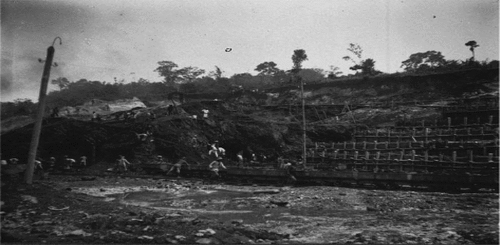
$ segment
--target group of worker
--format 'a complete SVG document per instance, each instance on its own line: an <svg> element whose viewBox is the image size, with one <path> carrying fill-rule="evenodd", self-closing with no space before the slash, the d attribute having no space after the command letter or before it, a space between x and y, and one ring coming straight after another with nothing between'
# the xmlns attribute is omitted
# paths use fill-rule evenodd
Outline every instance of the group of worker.
<svg viewBox="0 0 500 245"><path fill-rule="evenodd" d="M211 156L214 160L209 164L209 168L212 173L212 177L220 178L219 169L221 168L226 169L226 167L223 163L223 156L225 156L225 149L219 146L218 141L216 141L210 145L209 156ZM184 164L190 169L190 164L186 161L187 157L182 157L169 169L167 168L162 170L166 171L166 175L169 175L170 173L175 172L179 178L181 169ZM117 167L126 171L130 163L121 155L119 160L118 158L118 165ZM166 162L160 154L156 158L155 163L162 165L166 164Z"/></svg>
<svg viewBox="0 0 500 245"><path fill-rule="evenodd" d="M212 176L210 177L220 178L219 169L220 168L226 169L225 165L223 163L223 158L226 154L226 150L223 148L219 146L219 143L217 139L213 144L210 145L210 149L208 153L210 157L211 156L215 159L209 164L209 168L212 174Z"/></svg>
<svg viewBox="0 0 500 245"><path fill-rule="evenodd" d="M60 164L56 164L56 158L51 156L48 160L44 160L41 158L37 157L34 162L34 169L35 173L40 175L42 179L46 177L48 173L52 172L57 169L60 169L64 171L67 171L72 169L76 169L76 171L80 171L87 166L87 156L81 156L78 162L74 159L67 156L64 156L63 160ZM8 168L12 167L16 165L23 165L18 158L13 157L7 160L1 160L2 168Z"/></svg>
<svg viewBox="0 0 500 245"><path fill-rule="evenodd" d="M220 178L219 172L219 168L226 169L222 161L226 153L225 149L219 146L219 142L217 140L210 146L209 155L217 158L209 164L209 168L212 172L212 176ZM280 164L279 168L286 170L287 176L289 180L293 183L297 181L295 174L295 166L290 162L284 163L284 158L280 157L282 163ZM243 167L244 163L243 151L239 151L236 156L238 161L237 164L238 167ZM257 162L258 160L256 155L253 152L251 162ZM263 154L261 157L261 161L265 161L268 159Z"/></svg>
<svg viewBox="0 0 500 245"><path fill-rule="evenodd" d="M66 154L63 158L62 165L61 163L58 167L56 163L57 162L55 157L50 157L48 161L46 163L47 170L53 170L57 168L61 168L64 170L70 170L75 169L78 171L82 171L80 170L86 167L87 167L87 157L85 156L81 156L78 160L78 161L73 158L71 158L67 155Z"/></svg>
<svg viewBox="0 0 500 245"><path fill-rule="evenodd" d="M80 169L87 166L87 157L85 156L81 156L78 162L74 159L70 158L66 155L64 158L62 166L58 166L61 168L67 170L75 168L79 170ZM45 161L44 161L40 158L35 159L34 163L35 169L36 170L53 170L57 167L56 164L56 158L54 157L50 157L49 160ZM7 161L8 160L2 160L2 164L3 166L12 165L16 165L20 164L18 158L11 158ZM41 163L45 162L45 164Z"/></svg>

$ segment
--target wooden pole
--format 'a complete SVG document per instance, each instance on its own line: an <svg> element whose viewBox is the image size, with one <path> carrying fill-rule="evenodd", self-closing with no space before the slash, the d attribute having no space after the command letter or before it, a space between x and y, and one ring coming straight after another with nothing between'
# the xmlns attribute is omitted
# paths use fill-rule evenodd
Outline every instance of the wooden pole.
<svg viewBox="0 0 500 245"><path fill-rule="evenodd" d="M304 88L303 79L299 77L301 86L302 107L302 111L303 127L303 166L305 167L307 162L306 155L306 122L305 107Z"/></svg>
<svg viewBox="0 0 500 245"><path fill-rule="evenodd" d="M425 137L425 139L424 140L426 145L428 142L428 128L424 128L425 132L424 131Z"/></svg>
<svg viewBox="0 0 500 245"><path fill-rule="evenodd" d="M93 165L96 164L96 147L94 143L90 144L92 145L92 163Z"/></svg>
<svg viewBox="0 0 500 245"><path fill-rule="evenodd" d="M53 58L55 51L54 47L50 46L47 50L47 54L46 58L42 77L38 103L38 108L37 115L32 136L28 158L28 163L27 168L25 174L25 179L24 179L27 184L32 184L33 177L34 171L34 165L37 153L40 135L45 109L46 92L47 90ZM61 40L58 36L53 43L53 45L58 37Z"/></svg>

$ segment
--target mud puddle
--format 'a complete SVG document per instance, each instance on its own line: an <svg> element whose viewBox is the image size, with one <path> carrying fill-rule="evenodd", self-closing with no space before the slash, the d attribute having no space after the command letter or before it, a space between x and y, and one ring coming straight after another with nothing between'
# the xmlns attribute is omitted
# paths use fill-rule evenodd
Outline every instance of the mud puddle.
<svg viewBox="0 0 500 245"><path fill-rule="evenodd" d="M226 190L212 189L213 190L206 189L208 190L190 190L182 192L178 192L152 191L151 190L132 192L127 192L123 194L125 196L121 199L125 202L131 203L136 202L149 202L153 203L165 201L173 199L187 199L195 201L210 199L230 199L240 197L248 197L252 195L252 193Z"/></svg>
<svg viewBox="0 0 500 245"><path fill-rule="evenodd" d="M259 194L246 190L236 190L215 188L211 189L201 189L184 188L179 185L174 188L119 187L99 188L91 187L85 188L84 186L73 191L101 198L105 201L112 202L117 202L128 205L138 206L151 208L159 210L183 212L193 212L202 217L213 218L225 223L243 222L247 224L286 221L293 221L308 220L303 216L320 216L324 215L331 216L354 216L353 212L361 214L359 211L351 211L347 213L343 210L325 213L312 208L291 209L285 203L281 206L272 203L267 199L271 195Z"/></svg>

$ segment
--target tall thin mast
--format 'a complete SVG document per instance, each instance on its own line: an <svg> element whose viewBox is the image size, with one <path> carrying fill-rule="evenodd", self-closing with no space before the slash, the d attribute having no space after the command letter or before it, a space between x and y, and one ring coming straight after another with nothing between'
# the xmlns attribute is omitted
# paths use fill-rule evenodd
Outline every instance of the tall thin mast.
<svg viewBox="0 0 500 245"><path fill-rule="evenodd" d="M305 167L307 162L306 157L306 121L305 106L304 89L304 85L303 80L300 76L299 78L301 82L301 88L302 106L302 112L303 130L303 152L302 156L303 160L303 164Z"/></svg>

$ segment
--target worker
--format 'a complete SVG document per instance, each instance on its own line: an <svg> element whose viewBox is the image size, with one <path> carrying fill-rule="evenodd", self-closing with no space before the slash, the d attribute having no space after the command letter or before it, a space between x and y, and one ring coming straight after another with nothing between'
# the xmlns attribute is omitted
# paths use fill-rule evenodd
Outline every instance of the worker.
<svg viewBox="0 0 500 245"><path fill-rule="evenodd" d="M34 172L39 178L43 180L46 177L45 172L43 167L42 162L40 159L36 159L34 162Z"/></svg>
<svg viewBox="0 0 500 245"><path fill-rule="evenodd" d="M60 108L57 107L53 108L51 116L52 117L54 118L59 117L59 109Z"/></svg>
<svg viewBox="0 0 500 245"><path fill-rule="evenodd" d="M50 157L48 163L48 170L52 170L51 171L55 168L56 161L55 157Z"/></svg>
<svg viewBox="0 0 500 245"><path fill-rule="evenodd" d="M155 163L158 164L160 164L165 163L165 162L162 156L160 155L158 155Z"/></svg>
<svg viewBox="0 0 500 245"><path fill-rule="evenodd" d="M180 172L182 164L186 164L188 167L189 170L190 166L187 162L186 159L186 157L182 157L179 161L172 166L172 168L165 174L168 175L172 170L176 169L177 175L177 177L180 177Z"/></svg>
<svg viewBox="0 0 500 245"><path fill-rule="evenodd" d="M287 182L290 181L293 183L295 183L297 180L295 176L295 167L291 164L293 163L289 162L284 165L284 166L287 176Z"/></svg>
<svg viewBox="0 0 500 245"><path fill-rule="evenodd" d="M208 153L210 157L211 155L215 156L215 158L218 158L219 156L219 145L218 140L215 140L213 144L211 146L210 144L210 149Z"/></svg>
<svg viewBox="0 0 500 245"><path fill-rule="evenodd" d="M126 157L122 155L121 156L120 154L119 159L117 159L117 169L118 171L125 170L123 171L128 171L128 167L132 164L124 158Z"/></svg>
<svg viewBox="0 0 500 245"><path fill-rule="evenodd" d="M74 159L70 158L67 155L63 158L65 158L64 167L64 169L68 170L72 168L76 161Z"/></svg>
<svg viewBox="0 0 500 245"><path fill-rule="evenodd" d="M87 157L85 156L81 156L80 159L78 167L79 167L79 171L87 166Z"/></svg>
<svg viewBox="0 0 500 245"><path fill-rule="evenodd" d="M277 168L279 169L283 169L285 164L285 161L283 157L281 156L280 155L277 159Z"/></svg>
<svg viewBox="0 0 500 245"><path fill-rule="evenodd" d="M244 165L243 151L242 150L237 153L238 167L243 167Z"/></svg>
<svg viewBox="0 0 500 245"><path fill-rule="evenodd" d="M252 153L251 158L251 162L252 164L256 164L258 161L257 157L255 153Z"/></svg>
<svg viewBox="0 0 500 245"><path fill-rule="evenodd" d="M217 150L218 156L224 157L226 153L226 150L224 148L220 147L218 147Z"/></svg>
<svg viewBox="0 0 500 245"><path fill-rule="evenodd" d="M155 163L159 165L160 169L165 172L168 171L171 164L169 163L168 163L167 159L165 159L160 155L158 155L156 160Z"/></svg>
<svg viewBox="0 0 500 245"><path fill-rule="evenodd" d="M208 115L209 111L208 109L204 109L202 110L203 114L203 118L205 119L208 119Z"/></svg>
<svg viewBox="0 0 500 245"><path fill-rule="evenodd" d="M19 159L15 158L10 158L9 161L9 165L17 165L19 161Z"/></svg>
<svg viewBox="0 0 500 245"><path fill-rule="evenodd" d="M149 135L146 133L140 133L142 134L135 133L138 139L138 140L142 141L146 141Z"/></svg>
<svg viewBox="0 0 500 245"><path fill-rule="evenodd" d="M38 170L43 170L42 162L38 159L37 158L34 162L34 167L35 171Z"/></svg>
<svg viewBox="0 0 500 245"><path fill-rule="evenodd" d="M219 171L219 167L226 169L226 168L222 162L222 157L218 157L217 160L214 161L209 164L210 171L218 178L220 178Z"/></svg>
<svg viewBox="0 0 500 245"><path fill-rule="evenodd" d="M91 121L93 122L97 121L98 115L95 111L93 111Z"/></svg>

